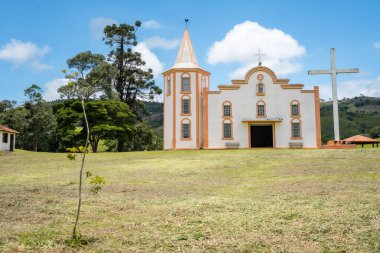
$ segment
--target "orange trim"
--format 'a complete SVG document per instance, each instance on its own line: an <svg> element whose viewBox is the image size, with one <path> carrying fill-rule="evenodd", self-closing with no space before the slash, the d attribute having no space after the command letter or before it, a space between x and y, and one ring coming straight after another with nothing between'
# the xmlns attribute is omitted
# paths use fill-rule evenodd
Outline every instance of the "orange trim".
<svg viewBox="0 0 380 253"><path fill-rule="evenodd" d="M207 76L211 75L211 73L200 68L174 68L170 69L162 73L164 75L165 75L175 72L198 72L202 74Z"/></svg>
<svg viewBox="0 0 380 253"><path fill-rule="evenodd" d="M316 130L316 137L317 147L320 148L322 147L321 135L321 131L320 114L320 105L319 92L319 88L318 86L314 86L314 90L315 108L315 112Z"/></svg>
<svg viewBox="0 0 380 253"><path fill-rule="evenodd" d="M191 82L191 77L190 73L186 72L185 72L181 74L181 85L180 83L181 87L180 85L181 88L180 93L183 94L191 94L192 89L191 88L192 80ZM184 91L183 88L183 79L184 77L188 77L189 79L189 84L188 82L189 89L188 91Z"/></svg>
<svg viewBox="0 0 380 253"><path fill-rule="evenodd" d="M290 123L291 131L291 135L290 139L293 140L303 140L302 133L302 123L300 119L298 118L295 118L291 119ZM298 121L299 125L299 127L300 137L293 137L293 129L292 125L294 121Z"/></svg>
<svg viewBox="0 0 380 253"><path fill-rule="evenodd" d="M199 118L199 102L200 104L199 97L199 76L197 72L196 75L196 148L199 149L200 147L199 142L199 123L200 125Z"/></svg>
<svg viewBox="0 0 380 253"><path fill-rule="evenodd" d="M233 133L233 124L232 120L227 118L228 119L224 119L222 122L222 140L234 140ZM227 138L224 137L224 125L226 121L230 121L229 122L231 125L231 137Z"/></svg>
<svg viewBox="0 0 380 253"><path fill-rule="evenodd" d="M272 148L276 148L276 127L275 122L271 122L273 123L265 123L252 124L248 124L248 145L247 145L249 149L254 148L256 148L252 146L251 145L251 126L254 125L258 126L261 125L268 125L270 124L272 127ZM259 148L259 147L255 147L257 148ZM265 148L267 147L262 147Z"/></svg>
<svg viewBox="0 0 380 253"><path fill-rule="evenodd" d="M222 107L222 118L232 118L232 105L231 101L227 100L223 102ZM230 116L225 116L224 113L224 106L226 105L229 104L230 108Z"/></svg>
<svg viewBox="0 0 380 253"><path fill-rule="evenodd" d="M286 85L282 85L280 86L284 89L301 89L305 86L302 84L287 84Z"/></svg>
<svg viewBox="0 0 380 253"><path fill-rule="evenodd" d="M301 90L301 93L314 93L314 90Z"/></svg>
<svg viewBox="0 0 380 253"><path fill-rule="evenodd" d="M266 67L260 66L256 67L254 67L249 70L246 74L244 80L232 80L232 83L235 84L247 84L249 79L255 72L259 72L260 71L265 72L270 75L270 76L272 79L274 84L288 84L289 80L290 79L277 79L277 78L274 72L270 69Z"/></svg>
<svg viewBox="0 0 380 253"><path fill-rule="evenodd" d="M202 112L203 122L202 120L203 126L202 128L203 132L202 131L203 139L203 148L206 149L208 148L208 95L207 88L203 88L203 95L202 106L203 114Z"/></svg>
<svg viewBox="0 0 380 253"><path fill-rule="evenodd" d="M236 90L240 89L240 85L220 85L218 86L219 90Z"/></svg>
<svg viewBox="0 0 380 253"><path fill-rule="evenodd" d="M191 120L189 118L186 118L182 119L180 123L181 129L181 135L180 140L183 141L190 141L192 140L191 127ZM184 121L188 121L189 127L189 138L183 138L183 128L182 123L183 125Z"/></svg>
<svg viewBox="0 0 380 253"><path fill-rule="evenodd" d="M299 118L301 117L301 113L300 102L297 100L292 100L290 103L290 117L293 118ZM293 115L292 105L294 105L297 104L298 106L298 115Z"/></svg>
<svg viewBox="0 0 380 253"><path fill-rule="evenodd" d="M172 128L173 134L173 140L172 146L174 150L176 147L176 72L174 72L173 85L173 130Z"/></svg>
<svg viewBox="0 0 380 253"><path fill-rule="evenodd" d="M191 110L191 105L192 105L191 101L191 97L188 95L182 95L181 98L181 111L180 116L190 116L192 115ZM189 113L186 113L186 115L183 111L183 101L186 97L189 101Z"/></svg>
<svg viewBox="0 0 380 253"><path fill-rule="evenodd" d="M259 100L258 102L257 100L256 107L256 118L266 118L267 116L266 104L265 101L261 100ZM258 109L258 105L264 105L264 114L263 116L259 115ZM261 104L262 103L264 104Z"/></svg>
<svg viewBox="0 0 380 253"><path fill-rule="evenodd" d="M206 90L205 92L208 94L221 94L221 91L212 91Z"/></svg>

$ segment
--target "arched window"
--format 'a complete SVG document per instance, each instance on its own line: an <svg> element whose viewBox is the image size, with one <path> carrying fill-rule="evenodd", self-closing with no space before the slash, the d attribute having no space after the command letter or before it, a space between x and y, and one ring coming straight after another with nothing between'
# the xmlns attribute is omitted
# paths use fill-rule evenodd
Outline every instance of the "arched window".
<svg viewBox="0 0 380 253"><path fill-rule="evenodd" d="M191 123L190 119L182 119L181 124L181 139L184 140L191 140Z"/></svg>
<svg viewBox="0 0 380 253"><path fill-rule="evenodd" d="M256 87L257 87L256 94L256 95L261 96L265 95L265 87L263 83L258 83Z"/></svg>
<svg viewBox="0 0 380 253"><path fill-rule="evenodd" d="M291 139L296 140L302 139L301 122L299 119L292 119L291 122Z"/></svg>
<svg viewBox="0 0 380 253"><path fill-rule="evenodd" d="M191 115L191 100L189 96L185 95L183 97L182 95L181 102L182 107L181 114L182 115Z"/></svg>
<svg viewBox="0 0 380 253"><path fill-rule="evenodd" d="M223 117L232 117L232 106L230 101L225 101L223 104Z"/></svg>
<svg viewBox="0 0 380 253"><path fill-rule="evenodd" d="M290 107L291 113L291 117L299 117L300 115L300 102L297 100L293 100L292 102L291 100Z"/></svg>
<svg viewBox="0 0 380 253"><path fill-rule="evenodd" d="M184 73L183 75L182 73L181 80L181 92L190 92L191 90L190 79L190 75L186 73Z"/></svg>
<svg viewBox="0 0 380 253"><path fill-rule="evenodd" d="M259 118L262 117L260 118L266 117L266 106L264 101L261 100L257 102L256 106L257 108L256 107L257 116L255 117Z"/></svg>
<svg viewBox="0 0 380 253"><path fill-rule="evenodd" d="M170 76L168 76L166 82L166 95L169 96L171 95L171 81Z"/></svg>
<svg viewBox="0 0 380 253"><path fill-rule="evenodd" d="M232 125L232 121L228 119L227 119L223 121L223 139L233 139L233 132Z"/></svg>

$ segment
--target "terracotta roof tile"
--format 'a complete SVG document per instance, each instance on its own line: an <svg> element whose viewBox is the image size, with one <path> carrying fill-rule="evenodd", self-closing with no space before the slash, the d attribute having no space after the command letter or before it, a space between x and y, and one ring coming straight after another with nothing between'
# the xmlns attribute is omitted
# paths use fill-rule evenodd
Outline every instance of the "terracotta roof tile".
<svg viewBox="0 0 380 253"><path fill-rule="evenodd" d="M0 125L0 131L3 131L11 133L20 133L18 132L17 131L3 125Z"/></svg>
<svg viewBox="0 0 380 253"><path fill-rule="evenodd" d="M360 135L357 135L344 139L344 141L351 142L369 142L373 143L374 142L378 142L378 140L367 137Z"/></svg>

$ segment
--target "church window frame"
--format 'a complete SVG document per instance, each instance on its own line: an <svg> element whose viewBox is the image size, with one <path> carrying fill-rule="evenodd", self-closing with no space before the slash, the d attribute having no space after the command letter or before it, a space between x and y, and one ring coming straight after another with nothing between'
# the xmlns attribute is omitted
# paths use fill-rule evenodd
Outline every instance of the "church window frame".
<svg viewBox="0 0 380 253"><path fill-rule="evenodd" d="M224 119L222 122L222 140L233 140L233 124L232 120L228 119Z"/></svg>
<svg viewBox="0 0 380 253"><path fill-rule="evenodd" d="M229 101L224 101L222 107L222 114L223 116L221 117L231 118L232 116L232 103Z"/></svg>
<svg viewBox="0 0 380 253"><path fill-rule="evenodd" d="M256 103L256 118L265 118L267 117L266 110L266 105L265 101L261 100Z"/></svg>
<svg viewBox="0 0 380 253"><path fill-rule="evenodd" d="M181 120L181 140L184 141L190 141L191 139L191 120L187 118L185 118Z"/></svg>
<svg viewBox="0 0 380 253"><path fill-rule="evenodd" d="M302 123L300 119L292 119L290 123L291 131L291 140L301 140L303 139L302 134Z"/></svg>
<svg viewBox="0 0 380 253"><path fill-rule="evenodd" d="M171 79L169 75L166 80L166 96L170 96L171 94Z"/></svg>
<svg viewBox="0 0 380 253"><path fill-rule="evenodd" d="M181 98L181 116L191 116L191 97L187 95L183 95Z"/></svg>
<svg viewBox="0 0 380 253"><path fill-rule="evenodd" d="M181 93L191 93L191 78L189 73L183 73L181 76Z"/></svg>
<svg viewBox="0 0 380 253"><path fill-rule="evenodd" d="M301 117L300 102L297 100L292 100L290 104L290 113L291 117L295 117L296 118Z"/></svg>

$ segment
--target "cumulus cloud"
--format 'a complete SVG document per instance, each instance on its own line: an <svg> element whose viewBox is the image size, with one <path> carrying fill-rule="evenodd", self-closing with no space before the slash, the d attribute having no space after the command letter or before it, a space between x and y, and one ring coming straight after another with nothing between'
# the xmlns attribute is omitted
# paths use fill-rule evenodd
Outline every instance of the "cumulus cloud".
<svg viewBox="0 0 380 253"><path fill-rule="evenodd" d="M305 54L305 48L301 45L291 36L278 29L270 28L266 28L255 22L249 21L235 25L225 36L222 40L214 42L208 52L208 57L207 61L209 64L226 63L240 63L241 67L230 73L230 78L242 78L249 69L258 64L258 59L256 55L259 48L264 55L262 60L263 65L272 68L278 75L284 75L300 71L302 66L297 60Z"/></svg>
<svg viewBox="0 0 380 253"><path fill-rule="evenodd" d="M44 70L52 67L41 62L41 60L45 55L51 51L51 49L48 45L42 46L44 47L39 47L35 44L31 42L24 42L14 39L12 39L9 43L5 44L0 50L0 60L11 62L15 67L19 67L21 65L28 65L35 70Z"/></svg>
<svg viewBox="0 0 380 253"><path fill-rule="evenodd" d="M161 26L157 21L153 20L148 20L150 21L146 21L142 22L142 27L146 29L156 29L160 27Z"/></svg>
<svg viewBox="0 0 380 253"><path fill-rule="evenodd" d="M175 48L179 45L180 41L177 39L172 39L170 40L156 36L155 37L151 37L147 39L144 41L147 47L148 47L151 49L156 48L160 48L167 49L167 50Z"/></svg>
<svg viewBox="0 0 380 253"><path fill-rule="evenodd" d="M67 79L61 78L63 79L55 79L46 83L44 86L43 98L48 101L51 101L59 99L60 97L59 93L57 91L58 88L62 86L67 84L70 81Z"/></svg>
<svg viewBox="0 0 380 253"><path fill-rule="evenodd" d="M380 75L376 78L372 79L363 79L351 80L340 82L338 82L338 97L341 98L345 97L348 98L359 96L362 94L366 96L375 97L380 97ZM326 100L332 98L332 91L331 84L321 84L320 87L320 97Z"/></svg>
<svg viewBox="0 0 380 253"><path fill-rule="evenodd" d="M100 39L103 37L103 33L105 26L119 23L115 20L110 18L98 17L90 20L89 27L90 28L92 37L95 39Z"/></svg>
<svg viewBox="0 0 380 253"><path fill-rule="evenodd" d="M145 42L140 42L135 48L134 46L134 51L141 53L141 55L142 59L146 62L145 69L149 69L150 67L153 71L153 74L156 79L159 76L163 70L164 67L163 64L158 58L149 48Z"/></svg>
<svg viewBox="0 0 380 253"><path fill-rule="evenodd" d="M374 47L379 50L380 50L380 42L376 42L375 44L374 42Z"/></svg>

